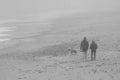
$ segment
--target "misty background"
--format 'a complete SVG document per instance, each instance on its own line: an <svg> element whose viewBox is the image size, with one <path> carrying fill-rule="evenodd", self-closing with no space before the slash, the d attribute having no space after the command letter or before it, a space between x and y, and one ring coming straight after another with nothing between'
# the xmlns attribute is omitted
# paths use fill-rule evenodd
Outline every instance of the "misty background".
<svg viewBox="0 0 120 80"><path fill-rule="evenodd" d="M120 1L118 0L0 0L0 19L3 20L10 19L14 19L32 16L37 16L35 15L41 16L38 18L42 17L46 17L46 16L48 17L52 15L53 14L60 14L58 15L72 12L88 12L86 13L93 12L110 11L114 10L112 11L119 10L120 8Z"/></svg>
<svg viewBox="0 0 120 80"><path fill-rule="evenodd" d="M18 0L0 0L0 33L0 41L10 40L11 35L12 31L15 31L17 26L12 26L12 29L10 25L2 25L2 24L10 22L27 22L25 21L31 22L36 21L38 22L51 19L59 18L63 16L74 14L80 13L81 14L92 14L92 13L96 14L105 12L108 13L109 11L112 12L116 11L119 12L120 6L120 1L118 0ZM21 34L20 32L19 34ZM42 29L43 31L43 28Z"/></svg>

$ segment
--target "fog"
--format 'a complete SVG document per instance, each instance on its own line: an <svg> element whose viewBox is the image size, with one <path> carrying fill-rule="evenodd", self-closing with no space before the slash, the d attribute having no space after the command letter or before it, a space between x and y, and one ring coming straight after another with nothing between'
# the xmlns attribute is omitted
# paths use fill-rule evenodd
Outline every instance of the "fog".
<svg viewBox="0 0 120 80"><path fill-rule="evenodd" d="M120 1L118 0L0 0L0 24L6 23L8 22L12 22L29 21L38 21L42 20L42 21L51 19L52 18L57 18L62 16L65 15L77 13L88 13L86 14L94 13L98 12L96 13L105 12L105 10L108 14L108 11L118 11L120 8ZM0 27L0 40L4 41L5 40L9 38L6 37L10 37L11 34L7 26L3 29L2 27L4 27L2 24ZM4 38L4 40L2 39Z"/></svg>
<svg viewBox="0 0 120 80"><path fill-rule="evenodd" d="M44 15L45 18L49 13L53 13L55 12L59 13L59 12L61 13L66 11L67 13L70 12L74 11L83 12L95 12L104 11L119 10L120 6L120 1L118 0L0 0L0 17L1 21L3 19L7 20L5 19L14 19L33 15L37 16L35 15L42 15L40 14Z"/></svg>

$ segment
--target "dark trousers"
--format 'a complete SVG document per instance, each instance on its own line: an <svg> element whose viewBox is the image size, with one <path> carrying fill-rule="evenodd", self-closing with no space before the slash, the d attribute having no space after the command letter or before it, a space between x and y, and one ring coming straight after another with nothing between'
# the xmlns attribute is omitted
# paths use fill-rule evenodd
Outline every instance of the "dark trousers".
<svg viewBox="0 0 120 80"><path fill-rule="evenodd" d="M96 50L91 50L91 61L96 60Z"/></svg>

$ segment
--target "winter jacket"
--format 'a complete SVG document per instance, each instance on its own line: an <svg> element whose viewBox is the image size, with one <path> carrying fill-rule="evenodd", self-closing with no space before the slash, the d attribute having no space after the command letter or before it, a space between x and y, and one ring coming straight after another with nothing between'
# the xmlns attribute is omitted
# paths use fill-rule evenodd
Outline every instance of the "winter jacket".
<svg viewBox="0 0 120 80"><path fill-rule="evenodd" d="M81 43L80 50L84 51L83 52L88 50L89 44L87 40L83 40Z"/></svg>
<svg viewBox="0 0 120 80"><path fill-rule="evenodd" d="M96 43L94 42L93 41L90 45L90 49L93 51L97 49L98 47Z"/></svg>

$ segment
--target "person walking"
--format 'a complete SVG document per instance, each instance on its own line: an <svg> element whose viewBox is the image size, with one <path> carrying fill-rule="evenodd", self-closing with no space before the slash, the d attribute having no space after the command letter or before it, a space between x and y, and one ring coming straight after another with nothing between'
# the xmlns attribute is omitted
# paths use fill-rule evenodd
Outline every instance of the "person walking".
<svg viewBox="0 0 120 80"><path fill-rule="evenodd" d="M89 45L89 43L86 38L85 36L84 38L81 42L80 47L81 52L82 51L84 56L84 60L87 60L87 53Z"/></svg>
<svg viewBox="0 0 120 80"><path fill-rule="evenodd" d="M96 51L98 47L94 40L93 39L91 45L90 43L91 55L91 61L96 60Z"/></svg>

